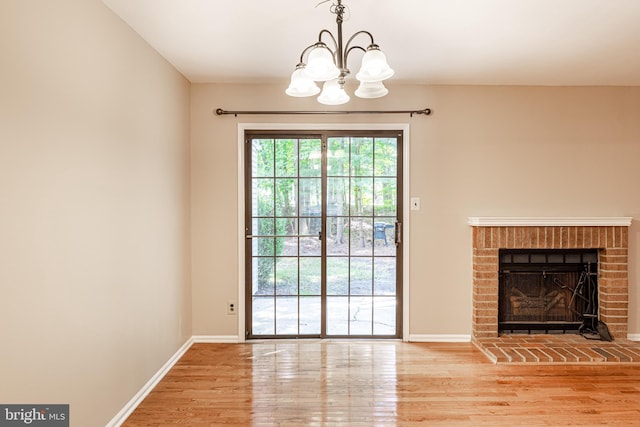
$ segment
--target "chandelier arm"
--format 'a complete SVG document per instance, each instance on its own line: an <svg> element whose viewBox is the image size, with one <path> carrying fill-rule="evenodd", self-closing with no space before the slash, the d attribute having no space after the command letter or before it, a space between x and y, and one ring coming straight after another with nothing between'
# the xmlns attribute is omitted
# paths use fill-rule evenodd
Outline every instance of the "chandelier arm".
<svg viewBox="0 0 640 427"><path fill-rule="evenodd" d="M322 35L324 34L328 34L328 35L332 41L335 50L331 52L334 54L338 51L338 44L335 38L332 33L328 30L324 29L320 31L318 38L318 42L322 43L327 44L322 41Z"/></svg>
<svg viewBox="0 0 640 427"><path fill-rule="evenodd" d="M366 49L360 46L357 45L355 46L350 47L345 51L344 56L344 65L346 69L347 67L347 59L349 55L352 50L357 49L361 50L366 53Z"/></svg>
<svg viewBox="0 0 640 427"><path fill-rule="evenodd" d="M366 49L358 45L350 47L353 40L358 36L362 34L368 35L370 39L370 46L375 44L373 36L370 32L365 30L361 30L353 34L348 40L345 46L345 50L343 60L346 68L348 53L355 48L357 48L365 52L366 52Z"/></svg>
<svg viewBox="0 0 640 427"><path fill-rule="evenodd" d="M375 44L374 39L372 35L369 31L363 30L362 30L355 33L351 36L347 42L346 46L348 47L351 42L352 42L354 38L361 34L365 34L369 36L371 43L369 44Z"/></svg>
<svg viewBox="0 0 640 427"><path fill-rule="evenodd" d="M300 56L300 59L299 64L305 64L304 59L305 54L307 54L312 48L316 47L317 44L315 43L305 48L302 52Z"/></svg>

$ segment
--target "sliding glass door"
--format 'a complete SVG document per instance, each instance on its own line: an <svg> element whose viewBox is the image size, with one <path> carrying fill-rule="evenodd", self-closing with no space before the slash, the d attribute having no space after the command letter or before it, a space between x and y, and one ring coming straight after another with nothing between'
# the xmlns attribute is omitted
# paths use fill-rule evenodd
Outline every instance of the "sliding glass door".
<svg viewBox="0 0 640 427"><path fill-rule="evenodd" d="M398 132L331 132L304 134L290 133L249 132L246 136L245 164L246 300L246 338L307 337L399 337L401 333L402 282L401 259L401 153L402 135Z"/></svg>

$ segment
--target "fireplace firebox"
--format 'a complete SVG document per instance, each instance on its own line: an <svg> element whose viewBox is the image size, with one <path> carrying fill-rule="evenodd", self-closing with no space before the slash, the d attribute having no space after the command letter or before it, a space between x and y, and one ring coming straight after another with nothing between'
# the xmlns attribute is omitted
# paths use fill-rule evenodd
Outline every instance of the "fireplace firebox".
<svg viewBox="0 0 640 427"><path fill-rule="evenodd" d="M563 250L545 249L500 249L499 254L499 274L498 327L499 333L582 333L584 326L598 317L598 289L597 285L598 251L594 249L567 249Z"/></svg>

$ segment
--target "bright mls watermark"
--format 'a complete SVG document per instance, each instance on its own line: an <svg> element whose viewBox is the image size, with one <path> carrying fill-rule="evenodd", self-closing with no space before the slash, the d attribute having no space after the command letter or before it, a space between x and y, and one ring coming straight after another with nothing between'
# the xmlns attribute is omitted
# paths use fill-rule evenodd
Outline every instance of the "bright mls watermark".
<svg viewBox="0 0 640 427"><path fill-rule="evenodd" d="M0 404L0 427L11 426L27 426L50 427L69 427L69 404L53 404L49 405L29 404L20 405L16 404Z"/></svg>

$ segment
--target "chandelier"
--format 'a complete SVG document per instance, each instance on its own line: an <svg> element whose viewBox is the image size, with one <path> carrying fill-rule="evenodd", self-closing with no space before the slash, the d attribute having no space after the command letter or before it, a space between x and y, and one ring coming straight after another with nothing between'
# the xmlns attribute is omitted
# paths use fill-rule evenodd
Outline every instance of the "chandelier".
<svg viewBox="0 0 640 427"><path fill-rule="evenodd" d="M304 49L300 56L300 60L291 76L290 86L285 90L286 94L295 97L305 97L320 94L317 101L326 105L338 105L346 103L351 99L344 89L345 79L351 72L347 67L347 59L351 52L358 50L365 52L362 58L362 65L355 78L361 83L354 94L361 98L377 98L387 95L388 89L381 83L392 76L394 72L387 63L385 55L374 41L372 34L367 31L359 31L352 35L343 48L343 40L342 27L346 7L342 4L342 0L336 0L329 10L336 15L337 31L337 38L328 30L324 29L320 31L317 42ZM354 39L359 36L368 36L370 42L366 49L361 46L353 44ZM332 45L328 45L323 40L323 36L330 39ZM324 82L321 94L317 82Z"/></svg>

